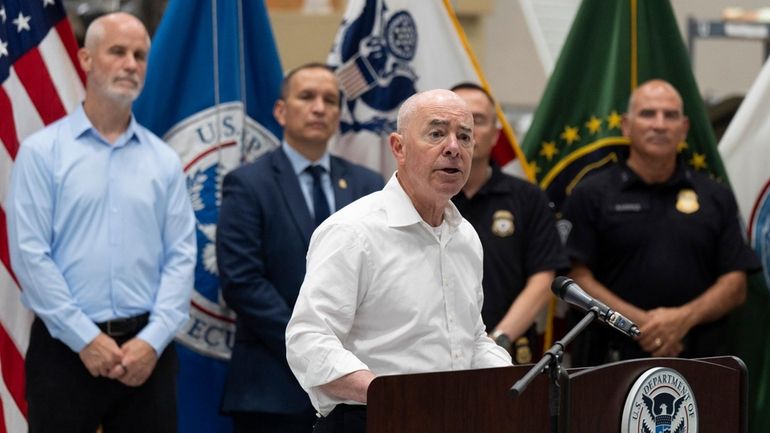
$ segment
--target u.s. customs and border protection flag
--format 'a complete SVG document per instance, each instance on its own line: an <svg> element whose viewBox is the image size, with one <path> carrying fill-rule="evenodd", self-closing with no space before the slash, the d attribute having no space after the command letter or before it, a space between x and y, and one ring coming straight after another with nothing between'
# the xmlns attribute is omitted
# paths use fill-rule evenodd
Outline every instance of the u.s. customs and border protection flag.
<svg viewBox="0 0 770 433"><path fill-rule="evenodd" d="M21 141L29 135L70 112L83 99L85 77L80 69L76 56L77 46L61 0L20 1L16 0L0 0L0 278L0 433L19 433L27 431L27 405L25 397L24 359L28 345L33 314L22 306L20 288L11 269L6 228L5 200L12 166Z"/></svg>
<svg viewBox="0 0 770 433"><path fill-rule="evenodd" d="M761 260L764 273L750 277L747 299L733 328L737 335L739 353L750 368L750 394L749 398L752 432L770 432L770 322L770 293L766 290L770 283L770 60L763 68L731 122L719 145L719 150L735 193L739 209L746 224L747 238Z"/></svg>
<svg viewBox="0 0 770 433"><path fill-rule="evenodd" d="M490 89L486 82L448 0L350 0L327 62L336 69L343 95L340 134L330 145L331 152L380 172L387 178L394 172L395 164L387 139L388 135L395 130L397 109L404 100L416 92L437 88L448 88L461 82L474 82ZM511 129L498 106L497 116L504 130L493 150L493 158L508 171L524 176L528 175L522 154Z"/></svg>
<svg viewBox="0 0 770 433"><path fill-rule="evenodd" d="M198 257L190 321L176 338L180 369L178 384L179 432L225 432L231 430L230 419L218 415L226 368L234 338L234 313L226 307L220 294L215 253L215 231L221 197L221 181L228 171L243 163L254 159L279 144L280 128L272 116L272 105L279 95L282 72L266 10L261 0L170 0L152 44L145 88L134 108L138 120L161 137L179 153L188 181L188 186L197 220Z"/></svg>

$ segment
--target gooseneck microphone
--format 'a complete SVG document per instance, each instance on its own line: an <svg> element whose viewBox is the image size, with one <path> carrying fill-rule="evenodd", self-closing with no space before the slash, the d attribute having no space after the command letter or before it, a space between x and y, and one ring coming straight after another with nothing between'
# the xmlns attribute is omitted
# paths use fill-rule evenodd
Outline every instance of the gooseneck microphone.
<svg viewBox="0 0 770 433"><path fill-rule="evenodd" d="M553 293L561 299L570 304L578 307L586 311L594 311L598 319L626 335L633 337L640 335L639 327L631 321L594 298L589 295L572 280L570 278L559 276L552 283L551 288Z"/></svg>

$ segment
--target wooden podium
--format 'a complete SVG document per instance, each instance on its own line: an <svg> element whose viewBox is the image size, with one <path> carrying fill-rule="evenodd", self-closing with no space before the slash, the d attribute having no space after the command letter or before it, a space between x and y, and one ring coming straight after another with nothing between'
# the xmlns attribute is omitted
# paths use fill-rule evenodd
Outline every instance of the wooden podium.
<svg viewBox="0 0 770 433"><path fill-rule="evenodd" d="M541 375L534 380L522 395L513 400L507 391L519 379L525 375L531 366L526 365L489 369L377 377L372 383L368 392L367 433L447 433L550 432L552 428L549 413L549 384L547 375ZM733 356L691 360L674 358L655 358L625 361L592 368L566 370L568 378L562 386L561 413L560 420L571 433L619 432L627 396L637 378L652 367L666 367L676 370L690 384L699 415L698 433L747 432L747 373L743 361Z"/></svg>

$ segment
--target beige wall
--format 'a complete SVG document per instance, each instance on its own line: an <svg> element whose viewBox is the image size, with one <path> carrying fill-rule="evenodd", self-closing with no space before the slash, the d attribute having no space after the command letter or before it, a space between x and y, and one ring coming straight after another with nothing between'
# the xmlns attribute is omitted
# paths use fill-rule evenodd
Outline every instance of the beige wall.
<svg viewBox="0 0 770 433"><path fill-rule="evenodd" d="M764 62L764 45L761 41L725 39L697 39L694 45L695 51L694 72L702 94L707 98L718 98L738 94L745 94L756 78ZM676 13L683 36L686 39L686 19L690 16L700 20L718 19L725 7L734 7L755 8L770 5L767 1L753 0L673 0L672 5Z"/></svg>
<svg viewBox="0 0 770 433"><path fill-rule="evenodd" d="M545 70L538 57L533 40L529 32L518 0L495 0L495 11L484 19L487 32L486 51L495 54L484 58L482 62L483 68L495 96L501 103L523 108L534 107L539 100L547 81Z"/></svg>
<svg viewBox="0 0 770 433"><path fill-rule="evenodd" d="M320 15L310 15L282 10L270 10L270 18L279 52L282 65L285 71L305 63L314 61L325 62L337 30L342 18L342 12Z"/></svg>

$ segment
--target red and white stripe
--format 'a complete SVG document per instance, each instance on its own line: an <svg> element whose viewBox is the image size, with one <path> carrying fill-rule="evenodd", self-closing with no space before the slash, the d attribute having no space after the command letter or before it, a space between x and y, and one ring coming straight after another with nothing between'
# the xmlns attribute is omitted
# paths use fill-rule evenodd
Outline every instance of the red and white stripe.
<svg viewBox="0 0 770 433"><path fill-rule="evenodd" d="M77 46L69 23L65 18L51 30L38 47L28 52L14 63L9 76L0 87L0 402L2 413L0 420L0 433L19 433L27 431L27 406L24 394L24 356L28 347L30 327L34 315L20 303L21 290L11 270L8 249L5 203L12 164L21 141L30 134L63 116L77 106L84 96L85 77L77 64Z"/></svg>

